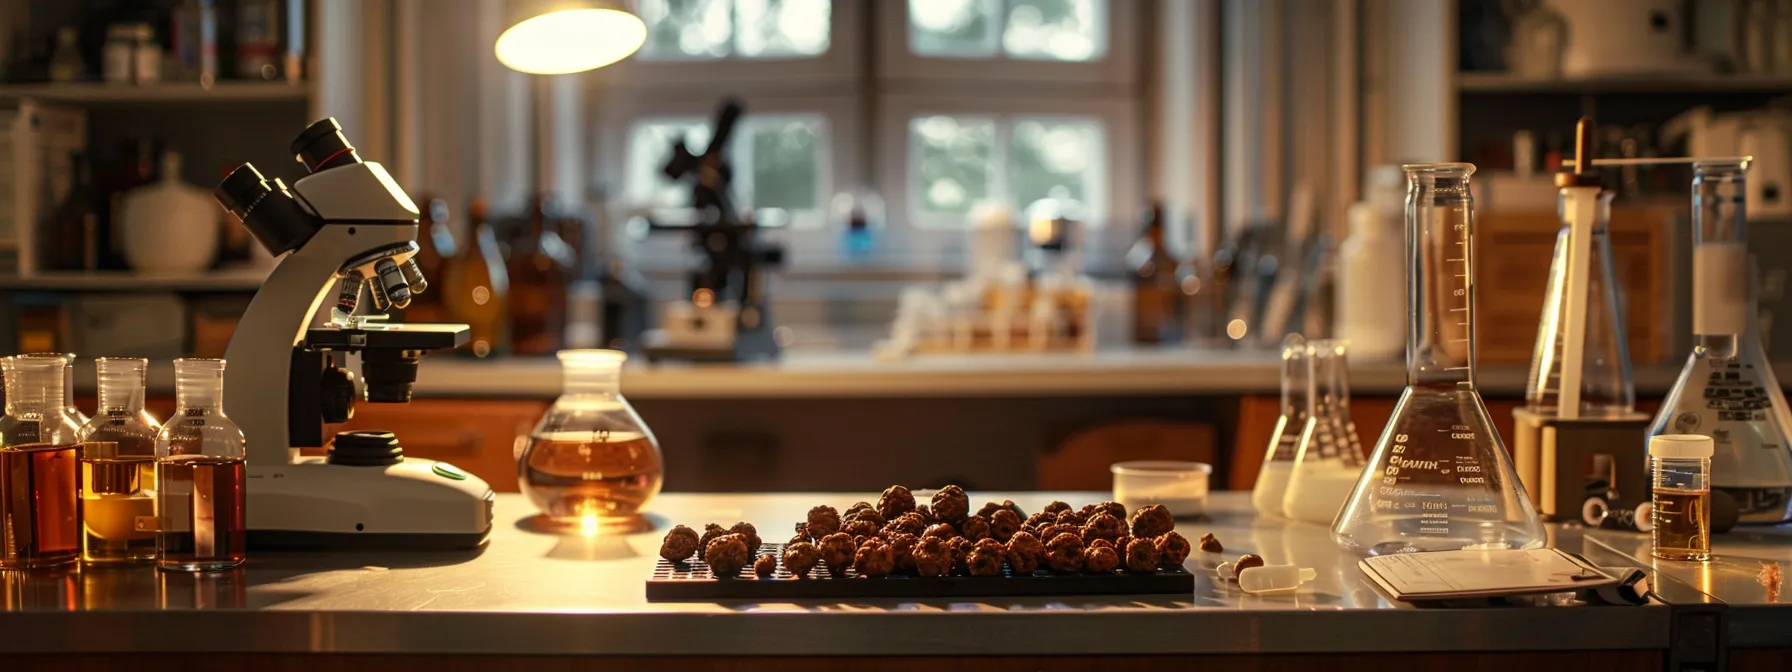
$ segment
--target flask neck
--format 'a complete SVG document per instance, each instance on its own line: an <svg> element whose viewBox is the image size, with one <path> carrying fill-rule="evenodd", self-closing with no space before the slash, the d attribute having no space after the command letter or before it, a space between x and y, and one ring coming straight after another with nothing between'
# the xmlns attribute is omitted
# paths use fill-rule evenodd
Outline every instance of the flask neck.
<svg viewBox="0 0 1792 672"><path fill-rule="evenodd" d="M626 358L623 353L611 350L566 350L558 353L563 369L562 398L615 398L620 396L621 367Z"/></svg>
<svg viewBox="0 0 1792 672"><path fill-rule="evenodd" d="M183 411L200 409L213 410L221 410L224 361L220 360L188 359L181 359L175 361L176 375L176 401L178 410Z"/></svg>
<svg viewBox="0 0 1792 672"><path fill-rule="evenodd" d="M120 360L107 358L98 360L98 401L101 411L119 411L134 413L144 409L145 403L147 360Z"/></svg>
<svg viewBox="0 0 1792 672"><path fill-rule="evenodd" d="M50 357L19 356L8 359L4 374L4 385L6 394L5 415L16 417L31 416L47 416L61 413L64 407L65 364L60 356Z"/></svg>

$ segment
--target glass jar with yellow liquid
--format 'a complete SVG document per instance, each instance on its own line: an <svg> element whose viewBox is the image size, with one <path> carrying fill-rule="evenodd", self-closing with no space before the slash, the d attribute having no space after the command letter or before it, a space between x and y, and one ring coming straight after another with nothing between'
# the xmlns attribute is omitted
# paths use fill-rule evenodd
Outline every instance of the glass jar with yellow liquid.
<svg viewBox="0 0 1792 672"><path fill-rule="evenodd" d="M83 515L83 560L90 564L112 564L151 563L155 556L155 445L162 424L145 409L148 360L139 358L97 358L98 405L96 414L79 430Z"/></svg>

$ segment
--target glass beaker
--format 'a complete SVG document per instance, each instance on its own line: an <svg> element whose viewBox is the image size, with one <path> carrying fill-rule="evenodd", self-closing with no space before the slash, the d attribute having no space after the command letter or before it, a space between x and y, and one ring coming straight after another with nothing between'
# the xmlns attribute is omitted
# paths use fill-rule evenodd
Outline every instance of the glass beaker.
<svg viewBox="0 0 1792 672"><path fill-rule="evenodd" d="M64 396L66 361L62 355L50 353L9 357L4 360L5 414L0 417L0 569L49 567L73 563L79 559L81 544L78 426L66 411Z"/></svg>
<svg viewBox="0 0 1792 672"><path fill-rule="evenodd" d="M563 367L563 392L537 424L525 442L519 441L518 466L521 489L538 509L544 522L552 526L587 530L639 531L650 526L639 512L662 488L663 466L659 445L653 434L620 393L620 375L627 354L613 350L565 350L557 353Z"/></svg>
<svg viewBox="0 0 1792 672"><path fill-rule="evenodd" d="M1349 416L1346 349L1348 344L1343 340L1321 339L1310 342L1308 360L1315 392L1313 404L1313 429L1298 446L1283 503L1284 514L1290 519L1324 525L1330 525L1353 491L1363 469L1363 459L1354 424Z"/></svg>
<svg viewBox="0 0 1792 672"><path fill-rule="evenodd" d="M1260 514L1279 517L1284 515L1284 501L1299 446L1311 437L1314 388L1306 341L1300 334L1289 334L1283 342L1280 412L1252 493L1252 504Z"/></svg>
<svg viewBox="0 0 1792 672"><path fill-rule="evenodd" d="M145 410L148 359L137 358L97 358L98 404L96 416L80 428L84 530L83 561L94 564L150 562L155 557L155 475L156 439L162 424Z"/></svg>
<svg viewBox="0 0 1792 672"><path fill-rule="evenodd" d="M1578 418L1586 419L1626 417L1634 409L1635 395L1628 352L1623 309L1614 275L1609 227L1612 191L1601 191L1596 198L1595 221L1589 223L1589 250L1586 273L1585 315L1578 389ZM1557 238L1526 393L1527 409L1543 417L1558 417L1565 344L1563 339L1570 308L1566 292L1570 283L1571 231L1565 220ZM1567 193L1563 195L1558 209L1566 217Z"/></svg>
<svg viewBox="0 0 1792 672"><path fill-rule="evenodd" d="M1711 436L1715 444L1711 467L1711 488L1736 499L1742 523L1777 523L1792 519L1792 443L1787 434L1792 415L1756 333L1754 296L1750 288L1750 266L1746 245L1746 159L1695 162L1692 185L1693 285L1693 328L1696 345L1651 425L1650 434L1702 434Z"/></svg>
<svg viewBox="0 0 1792 672"><path fill-rule="evenodd" d="M1373 555L1437 550L1532 548L1543 545L1545 532L1474 384L1474 215L1469 180L1475 166L1463 163L1405 165L1409 186L1406 207L1409 319L1407 385L1351 497L1333 523L1334 539L1346 550Z"/></svg>
<svg viewBox="0 0 1792 672"><path fill-rule="evenodd" d="M176 411L157 435L155 479L157 494L155 511L158 519L156 542L157 566L163 570L216 571L238 566L246 559L245 475L246 449L244 433L224 413L222 402L224 359L175 359Z"/></svg>

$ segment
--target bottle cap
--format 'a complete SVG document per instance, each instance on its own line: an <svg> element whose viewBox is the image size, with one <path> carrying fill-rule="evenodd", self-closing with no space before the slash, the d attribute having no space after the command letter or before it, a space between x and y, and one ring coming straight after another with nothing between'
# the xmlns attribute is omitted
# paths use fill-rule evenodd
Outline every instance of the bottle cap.
<svg viewBox="0 0 1792 672"><path fill-rule="evenodd" d="M1682 435L1662 435L1651 437L1649 444L1649 453L1651 457L1695 459L1712 457L1714 451L1714 443L1710 436L1690 434Z"/></svg>

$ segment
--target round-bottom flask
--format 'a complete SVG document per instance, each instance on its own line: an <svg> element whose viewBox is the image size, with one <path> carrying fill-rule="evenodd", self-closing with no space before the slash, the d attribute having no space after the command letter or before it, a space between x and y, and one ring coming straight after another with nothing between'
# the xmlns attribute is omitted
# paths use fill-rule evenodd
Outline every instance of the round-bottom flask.
<svg viewBox="0 0 1792 672"><path fill-rule="evenodd" d="M520 488L541 513L540 521L548 526L589 531L605 530L638 531L651 527L640 512L662 487L663 463L657 439L620 393L620 373L626 354L612 350L568 350L557 353L563 367L563 392L526 438L519 441L518 466Z"/></svg>

